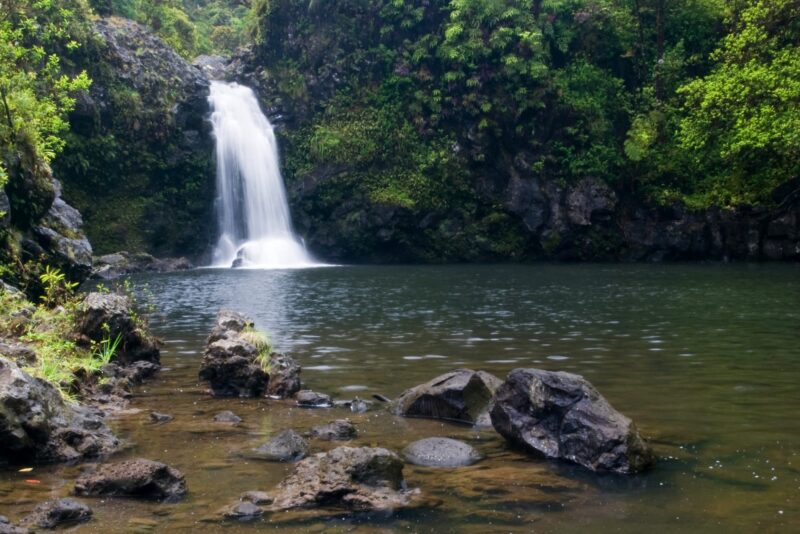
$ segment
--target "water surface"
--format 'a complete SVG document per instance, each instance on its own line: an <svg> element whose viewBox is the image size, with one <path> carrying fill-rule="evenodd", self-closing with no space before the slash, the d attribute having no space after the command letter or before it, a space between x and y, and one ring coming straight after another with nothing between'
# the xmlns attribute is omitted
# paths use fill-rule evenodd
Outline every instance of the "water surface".
<svg viewBox="0 0 800 534"><path fill-rule="evenodd" d="M138 391L130 413L119 416L112 425L132 446L118 456L142 456L171 463L186 473L191 495L181 503L158 505L119 500L93 500L96 520L78 528L78 532L193 531L255 532L260 530L378 532L401 530L421 532L570 532L589 529L594 532L686 531L775 532L800 528L800 267L787 265L538 265L528 266L350 267L285 271L242 271L208 270L133 278L157 308L150 322L166 344L162 357L166 370ZM391 395L459 366L487 370L501 377L516 366L575 372L585 376L652 441L660 460L653 472L632 478L600 476L510 450L495 433L436 421L396 418L379 411L358 415L338 410L298 410L286 402L209 398L196 376L205 336L221 306L243 311L272 336L276 347L300 360L308 387L344 398ZM349 415L361 432L353 444L399 449L414 439L436 435L468 440L488 456L474 467L446 471L406 466L408 485L420 487L433 506L388 517L306 518L275 516L254 524L201 523L244 490L273 488L291 467L246 459L246 452L285 428L303 429ZM82 466L37 468L33 473L2 472L0 511L16 519L42 499L67 495ZM231 408L245 420L238 428L210 423L215 412ZM172 423L154 426L147 421L151 409L176 415ZM332 445L313 442L316 451ZM42 484L25 484L34 475Z"/></svg>

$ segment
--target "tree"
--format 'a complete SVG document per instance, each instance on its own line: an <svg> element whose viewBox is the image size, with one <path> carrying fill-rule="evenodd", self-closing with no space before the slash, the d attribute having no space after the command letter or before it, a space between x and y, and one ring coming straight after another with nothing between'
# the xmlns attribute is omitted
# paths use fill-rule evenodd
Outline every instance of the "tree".
<svg viewBox="0 0 800 534"><path fill-rule="evenodd" d="M683 108L685 115L681 121L678 135L681 146L691 153L702 178L699 191L704 202L733 204L763 201L774 188L800 173L800 0L757 0L740 11L731 13L730 20L733 31L724 38L712 57L717 63L709 75L685 84L678 92L684 97Z"/></svg>

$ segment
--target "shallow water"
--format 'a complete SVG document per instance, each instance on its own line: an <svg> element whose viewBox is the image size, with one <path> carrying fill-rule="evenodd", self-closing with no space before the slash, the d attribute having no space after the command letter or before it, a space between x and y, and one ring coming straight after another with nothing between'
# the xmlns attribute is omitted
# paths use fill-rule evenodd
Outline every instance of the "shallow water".
<svg viewBox="0 0 800 534"><path fill-rule="evenodd" d="M262 530L376 532L403 530L422 532L470 532L675 531L778 532L800 528L800 267L788 265L536 265L532 266L355 267L285 271L201 271L136 277L133 281L151 297L158 311L150 322L166 343L162 356L165 371L138 391L130 413L120 415L112 425L132 445L118 457L141 456L168 462L186 473L191 495L175 505L118 500L86 500L95 510L95 521L77 528L77 532L220 531L235 533ZM397 418L378 411L357 415L341 410L299 410L286 402L209 398L196 377L203 341L220 306L251 314L259 327L271 333L276 347L299 358L308 387L344 398L392 395L456 367L480 368L502 376L515 367L536 367L582 373L652 441L660 460L653 472L630 478L600 476L509 450L495 433L436 421ZM406 466L408 485L421 488L431 506L386 517L304 517L280 513L255 524L201 522L247 489L270 490L292 467L250 460L241 455L285 428L305 428L349 415L359 429L358 445L377 445L397 450L415 439L437 435L468 440L488 456L470 469L442 470ZM0 471L0 512L17 519L41 500L67 495L82 466L52 466L25 473ZM211 423L214 413L231 408L245 420L239 427ZM151 410L171 413L176 420L163 425L150 425L147 417ZM315 451L332 447L329 443L313 442Z"/></svg>

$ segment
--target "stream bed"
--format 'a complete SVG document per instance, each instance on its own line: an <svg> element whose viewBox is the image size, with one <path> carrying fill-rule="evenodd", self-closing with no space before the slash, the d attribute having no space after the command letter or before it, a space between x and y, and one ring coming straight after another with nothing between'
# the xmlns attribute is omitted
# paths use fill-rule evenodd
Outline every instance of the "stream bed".
<svg viewBox="0 0 800 534"><path fill-rule="evenodd" d="M84 499L95 511L94 521L74 528L75 532L252 532L277 529L287 532L578 532L789 531L800 526L800 265L553 265L335 267L294 270L207 270L132 277L138 292L155 306L150 325L164 341L161 373L138 389L129 410L115 417L111 426L130 445L114 458L143 457L171 464L185 473L190 493L182 502L167 504L108 499ZM338 408L311 410L295 408L291 401L212 399L196 378L205 339L217 311L224 306L245 313L271 335L276 349L293 355L303 366L302 378L309 388L343 399L381 394L390 397L459 366L486 370L502 378L514 367L534 367L582 374L651 441L660 460L652 471L635 477L602 476L511 450L495 432L439 421L393 417L378 408L360 415ZM360 433L349 445L381 446L398 451L411 441L435 435L467 440L487 457L473 466L453 470L405 466L407 485L420 488L430 506L383 516L275 514L255 523L219 522L214 512L248 490L271 490L291 469L291 465L250 460L246 453L285 428L300 430L348 416ZM0 513L16 520L44 500L68 495L83 465L38 467L28 473L0 470ZM244 422L235 426L211 422L221 410L233 410ZM153 425L148 416L154 410L175 416L170 423ZM343 444L311 440L313 453Z"/></svg>

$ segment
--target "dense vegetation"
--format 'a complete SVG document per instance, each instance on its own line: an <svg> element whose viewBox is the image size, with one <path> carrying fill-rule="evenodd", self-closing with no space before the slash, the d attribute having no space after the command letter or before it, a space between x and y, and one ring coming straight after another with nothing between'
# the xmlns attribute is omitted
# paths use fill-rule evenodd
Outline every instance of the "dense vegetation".
<svg viewBox="0 0 800 534"><path fill-rule="evenodd" d="M663 205L679 200L694 208L769 205L774 188L798 176L800 140L800 0L244 0L3 0L0 25L0 179L5 180L15 227L24 228L41 215L51 197L50 162L65 182L67 199L77 204L88 220L89 234L101 252L122 248L196 254L212 238L192 227L192 221L208 216L212 200L206 159L189 157L172 112L186 90L173 79L128 81L103 51L103 39L91 28L98 16L117 15L140 21L186 59L205 53L237 53L269 107L283 114L284 166L303 229L324 224L350 239L353 256L366 257L380 243L374 230L400 214L418 224L399 237L423 259L523 257L529 236L495 193L512 175L564 188L587 177L599 178L622 194ZM77 98L91 88L94 99L105 98L94 120L73 112L71 130L65 121ZM363 237L346 229L368 221ZM477 242L488 254L471 256ZM147 59L148 42L135 55ZM425 222L435 214L436 228Z"/></svg>

